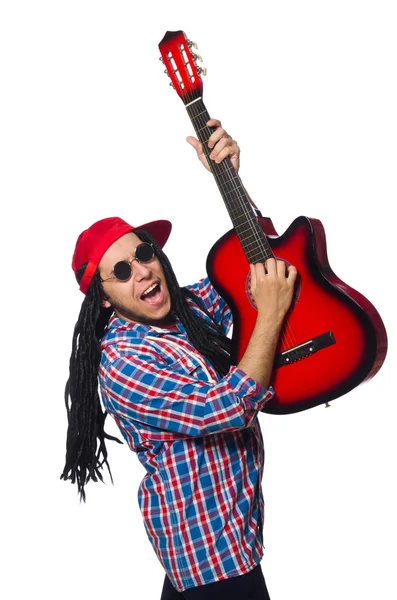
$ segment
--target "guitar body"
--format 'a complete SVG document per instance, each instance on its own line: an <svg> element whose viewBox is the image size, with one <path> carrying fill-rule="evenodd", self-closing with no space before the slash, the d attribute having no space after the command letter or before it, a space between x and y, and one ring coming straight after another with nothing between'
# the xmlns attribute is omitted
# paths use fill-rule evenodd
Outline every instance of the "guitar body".
<svg viewBox="0 0 397 600"><path fill-rule="evenodd" d="M283 414L304 410L329 401L346 393L375 374L381 366L386 355L387 341L386 333L382 320L374 307L366 298L343 282L333 273L327 259L325 232L320 221L299 216L282 235L278 237L270 219L259 218L260 224L266 235L276 259L282 259L296 267L299 273L292 306L286 318L280 337L278 355L292 348L306 349L303 356L297 356L293 350L287 363L274 368L271 383L275 391L275 397L265 405L264 412ZM232 229L222 237L211 249L207 262L207 270L212 283L231 308L234 316L232 364L238 364L246 349L257 317L257 312L249 292L249 267L238 237ZM325 334L329 336L325 346L312 352L310 341Z"/></svg>

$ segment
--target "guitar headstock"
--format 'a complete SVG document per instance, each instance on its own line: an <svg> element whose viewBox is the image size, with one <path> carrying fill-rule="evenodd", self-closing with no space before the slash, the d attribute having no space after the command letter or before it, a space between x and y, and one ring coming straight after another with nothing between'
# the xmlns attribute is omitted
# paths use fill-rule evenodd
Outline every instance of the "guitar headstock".
<svg viewBox="0 0 397 600"><path fill-rule="evenodd" d="M171 79L170 85L172 85L183 101L185 105L201 97L203 92L203 87L200 75L206 75L206 69L197 66L197 60L202 61L202 58L197 54L191 52L192 47L197 49L197 44L187 39L186 34L182 31L177 31L173 32L167 31L159 46L161 55L160 59L166 67L165 71Z"/></svg>

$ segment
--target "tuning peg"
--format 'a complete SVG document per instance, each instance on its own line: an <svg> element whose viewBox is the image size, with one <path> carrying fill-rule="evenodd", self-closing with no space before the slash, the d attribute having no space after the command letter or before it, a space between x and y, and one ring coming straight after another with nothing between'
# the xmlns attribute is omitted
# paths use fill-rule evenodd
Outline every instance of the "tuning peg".
<svg viewBox="0 0 397 600"><path fill-rule="evenodd" d="M200 75L206 76L207 74L207 68L205 67L198 67L197 72Z"/></svg>
<svg viewBox="0 0 397 600"><path fill-rule="evenodd" d="M188 47L191 48L193 46L196 50L198 47L198 46L196 42L189 40L187 40Z"/></svg>
<svg viewBox="0 0 397 600"><path fill-rule="evenodd" d="M168 77L170 77L169 73L167 69L165 69L164 72Z"/></svg>
<svg viewBox="0 0 397 600"><path fill-rule="evenodd" d="M161 55L159 58L159 62L160 60L164 65L164 61Z"/></svg>
<svg viewBox="0 0 397 600"><path fill-rule="evenodd" d="M202 57L200 55L196 54L192 54L192 57L194 61L199 60L201 62L203 61Z"/></svg>
<svg viewBox="0 0 397 600"><path fill-rule="evenodd" d="M168 84L175 89L175 87L173 83L171 82Z"/></svg>

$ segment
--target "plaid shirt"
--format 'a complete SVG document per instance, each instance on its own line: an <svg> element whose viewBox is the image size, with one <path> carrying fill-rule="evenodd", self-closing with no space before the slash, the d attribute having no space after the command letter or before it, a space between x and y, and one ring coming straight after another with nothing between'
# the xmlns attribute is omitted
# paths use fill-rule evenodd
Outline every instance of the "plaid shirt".
<svg viewBox="0 0 397 600"><path fill-rule="evenodd" d="M180 321L166 328L130 322L112 316L107 332L102 341L102 352L99 376L102 400L105 409L115 420L129 446L137 455L147 472L139 486L138 500L148 537L157 556L175 588L179 591L247 573L259 563L263 555L262 533L264 504L261 483L264 459L263 442L257 413L273 395L273 389L267 390L235 366L231 366L227 375L221 378L210 363L192 346ZM206 308L227 334L233 321L231 311L207 278L188 288L201 298ZM206 320L211 320L192 300L187 300L194 311Z"/></svg>

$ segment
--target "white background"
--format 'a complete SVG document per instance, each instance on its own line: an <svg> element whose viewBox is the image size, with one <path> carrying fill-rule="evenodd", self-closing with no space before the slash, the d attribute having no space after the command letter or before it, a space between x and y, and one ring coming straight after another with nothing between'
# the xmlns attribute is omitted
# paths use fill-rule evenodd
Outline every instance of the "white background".
<svg viewBox="0 0 397 600"><path fill-rule="evenodd" d="M197 42L207 68L204 100L211 115L220 119L242 148L241 178L253 199L281 233L300 214L321 219L326 230L330 263L338 276L371 300L384 319L390 341L388 359L376 377L330 405L287 416L259 415L267 452L263 486L266 504L264 572L272 600L396 599L396 444L395 333L395 228L392 209L396 196L396 3L384 0L241 2L178 2L10 1L2 3L0 23L2 262L2 374L1 378L2 540L6 554L1 584L6 600L29 598L51 599L160 598L164 573L146 536L135 494L145 471L125 445L108 444L115 485L89 484L87 505L79 504L75 487L58 479L64 465L66 416L63 398L73 331L82 299L69 264L78 233L100 218L118 215L135 225L157 218L169 218L175 226L166 250L182 286L205 275L205 258L212 245L231 225L212 176L203 169L185 138L194 132L180 100L168 84L157 46L166 31L182 29ZM108 432L118 433L109 421Z"/></svg>

